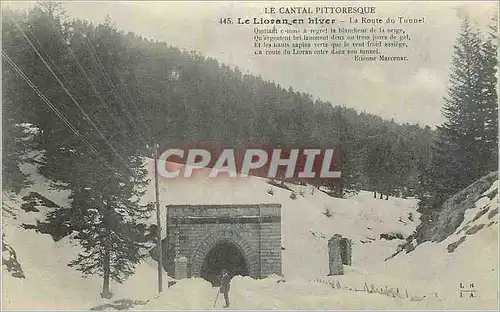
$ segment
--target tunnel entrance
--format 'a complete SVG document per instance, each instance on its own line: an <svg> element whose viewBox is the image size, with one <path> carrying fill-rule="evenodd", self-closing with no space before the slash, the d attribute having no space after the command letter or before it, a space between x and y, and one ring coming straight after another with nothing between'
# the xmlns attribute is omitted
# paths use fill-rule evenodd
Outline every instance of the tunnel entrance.
<svg viewBox="0 0 500 312"><path fill-rule="evenodd" d="M225 268L231 276L241 275L242 276L249 276L249 271L247 262L243 254L235 244L227 241L223 241L217 243L206 255L201 268L200 277L212 283L213 286L220 286L220 277L222 269Z"/></svg>

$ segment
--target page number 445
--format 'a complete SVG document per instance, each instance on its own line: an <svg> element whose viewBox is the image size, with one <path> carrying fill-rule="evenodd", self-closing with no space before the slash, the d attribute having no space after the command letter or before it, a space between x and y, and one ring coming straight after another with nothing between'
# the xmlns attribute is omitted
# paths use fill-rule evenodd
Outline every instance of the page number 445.
<svg viewBox="0 0 500 312"><path fill-rule="evenodd" d="M219 20L219 24L231 24L233 23L231 18L229 17L225 17L227 18L220 18Z"/></svg>

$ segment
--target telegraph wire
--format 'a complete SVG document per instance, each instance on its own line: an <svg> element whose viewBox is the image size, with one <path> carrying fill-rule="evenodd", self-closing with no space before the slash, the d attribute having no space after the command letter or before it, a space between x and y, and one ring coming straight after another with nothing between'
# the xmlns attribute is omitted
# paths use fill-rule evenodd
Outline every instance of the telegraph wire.
<svg viewBox="0 0 500 312"><path fill-rule="evenodd" d="M63 45L67 47L73 59L88 81L90 85L92 90L97 96L101 100L102 106L110 116L114 122L119 131L125 133L129 140L132 141L130 135L121 127L121 123L114 113L112 111L110 107L106 102L92 81L90 76L81 64L68 43L68 42L64 41L63 35L60 29L59 29L54 25L54 21L50 21L52 26L57 32L56 36L57 35ZM33 31L30 31L33 37L40 47L42 46ZM67 79L62 75L68 85L70 84L68 79ZM53 61L48 57L54 67L56 67Z"/></svg>
<svg viewBox="0 0 500 312"><path fill-rule="evenodd" d="M90 76L81 64L68 43L64 41L64 39L60 31L57 27L54 27L57 32L61 42L64 45L68 48L70 54L80 70L81 70L83 74L88 81L90 85L92 90L100 100L102 104L102 106L107 112L110 116L119 130L123 131L122 127L120 126L120 122L116 116L112 111L110 107L106 102L91 79ZM127 136L130 140L130 137L127 132Z"/></svg>
<svg viewBox="0 0 500 312"><path fill-rule="evenodd" d="M28 24L28 28L31 30L29 30L33 37L33 38L39 46L41 49L42 47L42 45L35 35L32 29L31 25ZM70 83L69 81L61 70L60 69L59 73L62 77L65 83L69 85ZM56 67L56 66L52 59L51 60L49 56L49 60L54 67Z"/></svg>
<svg viewBox="0 0 500 312"><path fill-rule="evenodd" d="M140 139L141 139L146 146L148 146L147 140L143 137L141 133L139 128L132 117L125 104L123 100L118 93L113 83L109 77L105 68L99 56L90 43L86 35L84 33L83 37L84 41L88 48L94 61L98 66L98 68L102 71L103 75L111 88L115 96L119 101L124 112L134 128L136 129Z"/></svg>
<svg viewBox="0 0 500 312"><path fill-rule="evenodd" d="M130 100L133 104L135 109L138 114L141 114L141 118L143 118L143 117L142 113L139 113L140 111L138 107L136 102L133 99L128 89L128 88L120 75L116 75L118 76L118 78L125 88L126 93ZM151 129L144 120L140 120L142 121L142 123L150 136L152 136L153 133L152 133Z"/></svg>
<svg viewBox="0 0 500 312"><path fill-rule="evenodd" d="M101 137L107 144L121 161L122 161L127 169L133 172L129 167L125 160L111 144L102 133L94 122L90 117L83 109L70 92L55 73L50 66L45 60L38 50L33 44L26 34L15 20L13 20L16 26L23 36L27 41L38 56L56 79L60 85L67 94L83 114L87 120L98 133Z"/></svg>
<svg viewBox="0 0 500 312"><path fill-rule="evenodd" d="M95 154L108 169L112 170L115 174L123 179L124 177L107 161L106 161L92 145L72 124L55 106L51 101L44 96L38 88L24 73L10 57L5 51L1 51L4 58L11 66L25 81L33 90L49 107L70 129L76 136L80 138L85 145Z"/></svg>
<svg viewBox="0 0 500 312"><path fill-rule="evenodd" d="M116 125L121 132L125 132L119 126L116 117L112 114L110 110L107 106L105 102L104 103L104 107L111 117L115 122ZM28 28L30 28L30 33L35 41L37 43L41 50L43 46L42 45L35 34L31 28L31 25L28 25ZM71 84L67 78L62 70L59 70L59 74L62 78L62 79L68 86L71 85ZM95 88L95 87L91 80L87 77L85 71L84 74L90 82L92 89L97 96L101 98L102 101L104 101L98 92ZM53 60L45 53L45 55L55 70L57 70L57 66ZM60 38L63 45L66 45L61 34ZM77 62L79 62L78 61L74 55L73 56ZM101 124L98 121L97 124ZM129 139L131 137L127 135ZM81 66L79 63L77 64Z"/></svg>

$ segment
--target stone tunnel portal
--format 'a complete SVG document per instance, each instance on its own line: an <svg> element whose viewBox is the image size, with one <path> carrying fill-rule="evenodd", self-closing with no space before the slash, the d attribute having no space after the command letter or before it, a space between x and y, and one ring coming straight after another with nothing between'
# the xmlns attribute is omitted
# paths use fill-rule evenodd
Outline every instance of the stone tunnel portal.
<svg viewBox="0 0 500 312"><path fill-rule="evenodd" d="M221 271L224 266L232 276L239 275L255 278L264 278L272 274L281 275L281 204L228 204L224 205L167 205L167 235L164 241L164 268L171 277L178 279L189 277L202 277L214 284L218 284Z"/></svg>
<svg viewBox="0 0 500 312"><path fill-rule="evenodd" d="M241 275L242 276L249 276L249 270L246 259L243 254L236 245L228 241L220 241L208 252L204 259L199 276L212 283L213 286L220 286L220 277L222 269L225 268L231 276Z"/></svg>

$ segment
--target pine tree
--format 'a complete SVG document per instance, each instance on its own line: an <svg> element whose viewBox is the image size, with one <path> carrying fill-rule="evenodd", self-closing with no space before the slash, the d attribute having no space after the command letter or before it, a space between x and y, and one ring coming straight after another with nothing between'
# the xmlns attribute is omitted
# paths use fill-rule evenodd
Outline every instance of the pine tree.
<svg viewBox="0 0 500 312"><path fill-rule="evenodd" d="M482 122L479 125L479 131L481 131L481 154L482 158L478 160L482 163L481 168L483 172L494 171L498 169L498 102L497 85L498 61L497 57L498 49L497 15L495 15L489 27L489 31L481 47L482 55L481 59L483 68L481 72L481 80L482 101L479 113L479 118Z"/></svg>
<svg viewBox="0 0 500 312"><path fill-rule="evenodd" d="M341 172L340 184L336 186L341 188L338 196L342 198L358 193L361 188L361 172L363 165L363 158L360 150L356 148L359 144L359 140L357 134L356 129L353 124L353 119L357 117L356 114L352 115L353 111L349 111L343 107L339 107L335 109L335 121L333 122L337 124L337 135L339 142L338 149L335 153L335 158L339 163L338 168Z"/></svg>
<svg viewBox="0 0 500 312"><path fill-rule="evenodd" d="M14 119L9 118L9 119L4 118L2 128L2 187L3 191L10 191L18 194L23 188L28 187L31 183L26 174L22 172L20 167L22 163L28 161L27 157L28 152L32 149L33 140L33 136L36 135L36 129L29 128L29 124L25 125L15 123Z"/></svg>
<svg viewBox="0 0 500 312"><path fill-rule="evenodd" d="M445 99L443 113L447 120L437 129L437 135L432 147L431 156L432 160L430 164L421 174L421 187L419 196L420 200L419 209L422 214L422 227L433 220L443 202L455 193L495 168L497 163L492 159L493 155L492 151L497 149L496 85L495 70L496 61L493 40L483 43L479 31L473 27L467 19L463 19L460 33L454 48L448 95Z"/></svg>
<svg viewBox="0 0 500 312"><path fill-rule="evenodd" d="M183 52L164 43L145 39L131 33L125 34L116 29L109 18L101 25L95 26L85 21L65 21L63 11L49 3L33 10L22 22L22 27L83 109L79 110L37 55L13 25L4 22L4 48L36 85L117 171L128 175L127 165L116 155L146 155L142 136L169 147L202 140L229 147L257 141L274 147L302 145L325 149L340 146L343 194L363 188L373 188L388 193L409 183L412 178L400 173L412 168L407 159L421 163L425 155L418 152L429 144L429 138L419 126L414 132L421 140L408 140L407 125L400 125L373 115L358 112L326 102L315 100L311 96L241 72L195 53ZM44 151L40 170L43 175L54 181L56 186L72 190L76 205L101 205L112 201L103 194L92 201L85 202L84 189L105 189L120 182L118 178L105 181L93 167L102 162L71 132L20 78L9 73L5 91L9 100L8 106L15 109L20 108L21 116L12 123L31 123L42 131L36 139L38 149ZM70 224L76 229L82 226L66 212L53 219ZM370 169L381 171L372 176L380 176L369 181ZM384 142L373 140L374 134L387 138ZM104 135L100 136L89 121L93 121ZM408 150L408 154L399 154L399 149ZM110 169L100 164L102 172ZM379 143L380 153L373 151ZM371 168L369 162L377 164ZM92 216L81 216L86 220ZM78 168L92 168L86 171ZM388 128L379 133L382 127Z"/></svg>
<svg viewBox="0 0 500 312"><path fill-rule="evenodd" d="M4 190L18 192L30 184L26 175L21 172L20 167L24 162L30 161L28 153L35 150L40 150L41 132L43 125L54 121L47 106L41 103L40 98L26 82L8 60L12 60L17 68L27 75L36 86L53 86L53 81L49 79L48 74L24 36L34 41L33 36L36 31L42 32L47 29L43 21L47 21L48 15L43 13L38 7L31 10L26 14L7 10L3 12L2 28L3 40L3 52L6 56L3 60L3 80L2 109L3 113L2 152L2 177ZM56 45L51 45L51 40L46 38L40 40L57 49ZM58 96L53 92L51 96Z"/></svg>
<svg viewBox="0 0 500 312"><path fill-rule="evenodd" d="M109 286L111 280L121 282L133 272L134 267L146 253L147 229L144 222L152 209L152 205L139 205L147 181L144 166L137 154L139 143L135 132L128 142L116 124L121 122L132 129L134 125L125 113L110 84L119 85L117 72L120 67L120 59L116 49L110 53L103 47L94 52L88 47L102 40L109 43L112 39L121 38L119 34L107 31L109 26L103 26L95 37L85 36L94 30L93 26L77 21L63 25L58 18L60 14L56 7L34 7L24 19L16 21L27 37L22 36L13 20L9 21L7 29L13 29L12 35L7 38L6 50L29 78L86 141L86 144L53 112L25 82L15 84L20 78L12 74L12 83L6 84L10 109L17 104L23 109L18 109L18 120L31 123L40 130L37 136L37 149L44 152L39 169L44 176L52 181L57 188L70 191L71 207L55 210L46 218L55 227L66 226L78 232L76 236L84 249L70 265L75 267L85 275L96 274L103 276L103 286L102 297L111 297ZM103 108L108 104L121 120L116 120ZM107 75L95 70L99 65L95 61L96 53ZM86 69L86 75L80 71L79 63ZM91 81L100 88L96 90L91 87ZM14 148L9 148L10 153L17 153ZM98 79L109 79L100 84ZM69 46L75 57L68 51ZM101 102L98 95L105 99Z"/></svg>
<svg viewBox="0 0 500 312"><path fill-rule="evenodd" d="M478 31L473 28L468 20L464 20L461 33L456 44L452 63L453 69L450 79L450 85L444 107L443 112L447 120L444 124L438 127L440 137L435 147L435 158L434 169L438 172L437 181L443 194L450 195L459 189L467 185L484 172L477 172L478 126L483 121L479 119L478 113L481 107L482 87L481 77L482 65L481 43Z"/></svg>
<svg viewBox="0 0 500 312"><path fill-rule="evenodd" d="M109 299L112 295L110 291L110 281L122 282L133 273L134 266L147 255L148 242L145 222L153 208L153 204L139 205L139 199L144 193L143 188L147 184L146 175L146 170L141 168L141 159L137 157L129 157L129 165L134 168L133 173L127 181L117 181L113 174L105 175L98 166L86 167L92 171L91 176L87 169L87 176L93 177L81 184L77 183L72 184L72 202L71 215L68 220L78 231L77 238L84 249L70 265L76 267L84 276L97 274L103 277L103 287L101 296Z"/></svg>
<svg viewBox="0 0 500 312"><path fill-rule="evenodd" d="M77 29L71 38L71 45L78 61L71 59L67 66L73 68L74 72L81 72L77 62L84 63L86 75L72 81L72 92L77 95L83 111L76 109L75 103L71 103L72 111L68 111L69 116L95 148L100 152L100 157L96 157L85 144L76 138L66 141L63 149L50 145L45 150L45 163L40 172L71 192L71 214L65 214L67 224L78 232L76 237L84 249L70 265L76 267L84 276L97 274L103 277L102 297L111 298L110 285L111 280L122 282L133 273L134 266L146 255L146 235L147 229L143 222L149 217L152 205L139 205L139 200L144 193L144 186L148 183L143 163L137 154L141 145L139 138L141 130L131 117L131 103L118 88L122 85L119 78L121 42L119 35L111 26L109 20L103 25L99 26L94 36L89 26L78 22L72 28ZM61 134L56 132L49 141L56 141ZM78 83L78 89L73 83Z"/></svg>

